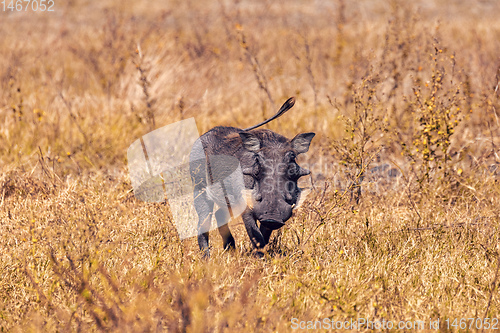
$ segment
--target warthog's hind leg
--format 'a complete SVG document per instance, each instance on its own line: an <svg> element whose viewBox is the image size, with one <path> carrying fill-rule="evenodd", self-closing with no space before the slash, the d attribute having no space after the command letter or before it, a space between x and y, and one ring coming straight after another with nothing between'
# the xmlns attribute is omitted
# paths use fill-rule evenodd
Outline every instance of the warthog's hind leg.
<svg viewBox="0 0 500 333"><path fill-rule="evenodd" d="M203 257L209 259L209 232L211 224L213 212L214 202L208 199L205 190L195 190L194 196L194 200L195 208L199 218L198 225L198 241L200 249L203 253Z"/></svg>
<svg viewBox="0 0 500 333"><path fill-rule="evenodd" d="M215 212L215 216L217 221L218 227L219 232L222 237L223 241L223 245L225 250L230 249L235 249L235 241L232 235L228 226L228 222L230 218L229 211L226 209L220 208Z"/></svg>

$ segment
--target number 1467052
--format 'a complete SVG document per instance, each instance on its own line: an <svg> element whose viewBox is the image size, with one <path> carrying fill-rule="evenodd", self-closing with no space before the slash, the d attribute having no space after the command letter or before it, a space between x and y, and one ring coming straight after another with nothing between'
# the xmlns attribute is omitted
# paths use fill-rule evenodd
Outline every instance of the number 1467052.
<svg viewBox="0 0 500 333"><path fill-rule="evenodd" d="M448 329L452 328L464 330L468 329L471 330L475 329L482 330L499 330L500 326L499 325L499 318L459 318L461 319L455 318L454 320L450 319L445 320L447 328Z"/></svg>
<svg viewBox="0 0 500 333"><path fill-rule="evenodd" d="M55 3L53 0L15 0L17 1L12 0L10 1L2 0L0 3L1 4L0 8L4 11L54 11L54 7Z"/></svg>

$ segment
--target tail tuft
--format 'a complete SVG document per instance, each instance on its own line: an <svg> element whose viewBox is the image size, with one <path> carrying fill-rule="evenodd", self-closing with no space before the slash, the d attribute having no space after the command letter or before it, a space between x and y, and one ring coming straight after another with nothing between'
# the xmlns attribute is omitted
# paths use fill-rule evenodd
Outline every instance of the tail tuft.
<svg viewBox="0 0 500 333"><path fill-rule="evenodd" d="M248 131L259 127L264 125L277 118L281 116L294 106L295 102L295 98L294 97L290 97L281 107L276 114L272 117L266 120L265 121L251 127L244 129L244 131Z"/></svg>

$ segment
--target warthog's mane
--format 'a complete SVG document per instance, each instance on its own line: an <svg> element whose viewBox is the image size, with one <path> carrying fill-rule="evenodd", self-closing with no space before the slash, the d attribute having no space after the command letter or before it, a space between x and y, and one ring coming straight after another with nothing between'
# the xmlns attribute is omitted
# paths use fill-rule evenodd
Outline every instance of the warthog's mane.
<svg viewBox="0 0 500 333"><path fill-rule="evenodd" d="M262 148L270 147L275 148L285 148L290 146L290 141L285 137L279 134L267 129L259 129L255 130L247 131L256 136L260 140ZM223 136L223 141L230 144L236 144L239 146L243 143L239 134L244 131L233 127L229 128L225 127L220 127L220 129L225 131L229 130L231 131Z"/></svg>

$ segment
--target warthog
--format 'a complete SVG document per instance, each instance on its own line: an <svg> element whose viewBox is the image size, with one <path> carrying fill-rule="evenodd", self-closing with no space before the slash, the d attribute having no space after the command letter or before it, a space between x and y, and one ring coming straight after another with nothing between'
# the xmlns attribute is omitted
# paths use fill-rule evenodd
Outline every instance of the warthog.
<svg viewBox="0 0 500 333"><path fill-rule="evenodd" d="M235 242L227 223L236 210L242 211L243 221L254 248L261 249L268 243L272 231L281 228L290 217L300 197L300 191L296 181L301 177L310 174L308 170L301 168L296 161L297 155L307 152L315 133L306 133L298 134L291 140L270 130L255 129L282 115L292 107L295 101L293 97L284 103L276 115L261 123L246 129L218 126L203 134L194 145L190 157L190 171L194 187L194 205L199 218L198 227L198 240L199 246L205 257L209 257L209 231L215 202L219 208L215 213L217 224L225 249L234 248ZM256 225L259 220L260 226Z"/></svg>

